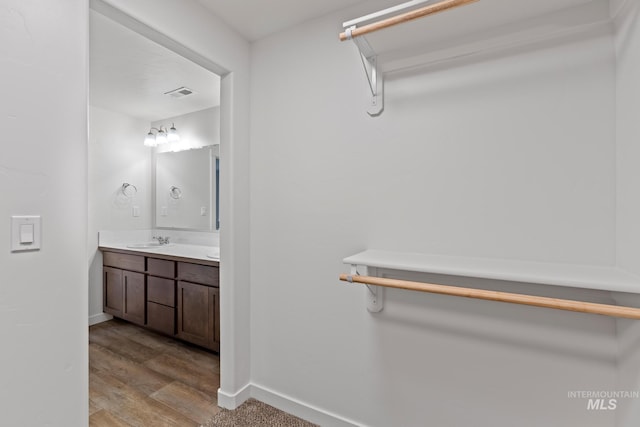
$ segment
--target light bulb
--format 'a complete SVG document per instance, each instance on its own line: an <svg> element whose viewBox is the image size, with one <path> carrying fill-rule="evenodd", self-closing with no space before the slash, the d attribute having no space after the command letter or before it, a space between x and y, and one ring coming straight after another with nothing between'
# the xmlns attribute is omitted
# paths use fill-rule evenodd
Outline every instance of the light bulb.
<svg viewBox="0 0 640 427"><path fill-rule="evenodd" d="M169 142L176 142L180 141L180 137L173 123L172 122L172 126L168 131L167 138Z"/></svg>
<svg viewBox="0 0 640 427"><path fill-rule="evenodd" d="M157 144L155 135L151 132L149 132L146 137L144 141L144 145L150 147L155 147Z"/></svg>
<svg viewBox="0 0 640 427"><path fill-rule="evenodd" d="M165 131L161 129L158 132L156 135L155 140L157 145L161 145L164 144L168 142L167 136Z"/></svg>

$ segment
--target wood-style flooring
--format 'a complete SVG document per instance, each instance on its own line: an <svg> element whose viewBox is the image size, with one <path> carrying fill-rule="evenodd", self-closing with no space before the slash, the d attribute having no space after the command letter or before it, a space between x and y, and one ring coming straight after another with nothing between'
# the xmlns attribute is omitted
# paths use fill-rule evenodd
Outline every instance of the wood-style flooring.
<svg viewBox="0 0 640 427"><path fill-rule="evenodd" d="M114 319L89 328L89 423L91 427L117 426L199 426L203 424L219 411L216 397L219 386L219 356L194 346L160 335L124 321Z"/></svg>

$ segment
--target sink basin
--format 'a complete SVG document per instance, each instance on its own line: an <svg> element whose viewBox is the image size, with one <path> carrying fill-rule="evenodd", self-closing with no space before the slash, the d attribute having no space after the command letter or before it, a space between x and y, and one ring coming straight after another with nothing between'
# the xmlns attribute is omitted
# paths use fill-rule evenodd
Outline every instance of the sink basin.
<svg viewBox="0 0 640 427"><path fill-rule="evenodd" d="M126 248L137 249L148 249L165 247L173 245L171 243L165 244L161 244L157 242L151 241L153 242L137 243L128 244Z"/></svg>

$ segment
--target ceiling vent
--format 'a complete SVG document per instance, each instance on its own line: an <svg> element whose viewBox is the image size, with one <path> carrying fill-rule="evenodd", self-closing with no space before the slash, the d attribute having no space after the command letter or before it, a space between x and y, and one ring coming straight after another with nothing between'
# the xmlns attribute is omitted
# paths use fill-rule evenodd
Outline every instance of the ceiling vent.
<svg viewBox="0 0 640 427"><path fill-rule="evenodd" d="M180 98L189 95L190 95L194 92L190 89L185 87L182 87L175 89L165 93L165 95L168 95L176 98Z"/></svg>

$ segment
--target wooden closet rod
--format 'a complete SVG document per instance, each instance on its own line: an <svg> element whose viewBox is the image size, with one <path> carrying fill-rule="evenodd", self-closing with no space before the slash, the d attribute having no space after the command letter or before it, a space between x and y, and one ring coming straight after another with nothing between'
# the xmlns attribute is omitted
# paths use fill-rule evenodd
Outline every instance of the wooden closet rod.
<svg viewBox="0 0 640 427"><path fill-rule="evenodd" d="M340 274L340 280L350 282L425 292L463 297L511 303L579 312L634 319L640 320L640 308L611 305L528 295L503 292L434 284L384 278L367 276Z"/></svg>
<svg viewBox="0 0 640 427"><path fill-rule="evenodd" d="M359 27L354 28L351 32L352 37L362 36L362 35L405 22L453 8L475 2L480 0L445 0L437 3L425 6L421 8L406 12L386 19ZM340 33L339 37L342 42L348 39L347 31Z"/></svg>

